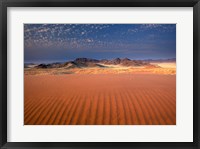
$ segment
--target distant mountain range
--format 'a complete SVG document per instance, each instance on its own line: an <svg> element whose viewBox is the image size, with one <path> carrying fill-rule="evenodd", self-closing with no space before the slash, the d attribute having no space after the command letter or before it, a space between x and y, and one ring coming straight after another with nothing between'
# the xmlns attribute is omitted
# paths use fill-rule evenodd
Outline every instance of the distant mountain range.
<svg viewBox="0 0 200 149"><path fill-rule="evenodd" d="M172 58L170 59L147 59L142 61L146 62L150 62L148 63L153 62L176 62L176 58Z"/></svg>
<svg viewBox="0 0 200 149"><path fill-rule="evenodd" d="M176 58L168 59L159 59L153 60L155 59L139 60L133 60L126 58L117 58L109 60L108 59L104 59L100 60L88 58L78 58L72 61L68 61L63 63L60 62L47 64L42 64L26 63L24 64L24 68L60 68L64 68L68 69L73 68L80 68L95 67L104 68L109 67L113 65L118 65L128 67L134 66L135 67L139 66L152 67L159 67L151 64L149 63L164 62L176 62Z"/></svg>
<svg viewBox="0 0 200 149"><path fill-rule="evenodd" d="M108 67L110 65L119 65L128 67L131 66L148 66L152 65L147 62L139 60L131 60L127 58L123 58L123 59L118 58L110 60L104 59L100 60L87 58L78 58L73 61L69 61L64 63L58 63L44 64L40 64L34 67L37 68L78 68L95 67Z"/></svg>

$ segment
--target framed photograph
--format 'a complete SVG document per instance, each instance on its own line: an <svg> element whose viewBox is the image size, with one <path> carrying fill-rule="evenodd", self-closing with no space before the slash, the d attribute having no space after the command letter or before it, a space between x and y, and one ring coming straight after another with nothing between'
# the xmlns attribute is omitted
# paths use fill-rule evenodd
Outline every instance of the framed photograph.
<svg viewBox="0 0 200 149"><path fill-rule="evenodd" d="M199 96L199 67L200 5L199 0L166 0L162 1L154 0L124 0L93 1L89 0L43 0L39 1L35 0L7 0L1 2L1 36L1 65L1 83L0 94L1 108L0 112L1 120L0 142L1 148L41 148L45 147L52 148L126 148L172 148L199 149L199 111L200 107Z"/></svg>

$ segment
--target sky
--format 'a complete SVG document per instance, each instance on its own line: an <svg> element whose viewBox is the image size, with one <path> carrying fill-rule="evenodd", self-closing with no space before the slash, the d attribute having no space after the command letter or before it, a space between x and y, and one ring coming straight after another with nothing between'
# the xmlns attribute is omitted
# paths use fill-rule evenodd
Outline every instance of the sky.
<svg viewBox="0 0 200 149"><path fill-rule="evenodd" d="M139 60L148 59L163 59L176 58L176 24L24 24L24 62L61 62L71 60L82 57L98 59L103 59L126 58Z"/></svg>

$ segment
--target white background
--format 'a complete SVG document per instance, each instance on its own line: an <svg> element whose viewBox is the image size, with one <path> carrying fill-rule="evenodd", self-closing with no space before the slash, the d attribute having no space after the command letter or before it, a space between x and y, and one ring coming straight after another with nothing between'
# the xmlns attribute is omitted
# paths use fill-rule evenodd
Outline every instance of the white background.
<svg viewBox="0 0 200 149"><path fill-rule="evenodd" d="M16 8L8 8L8 116L8 142L89 142L170 142L193 142L193 8L136 8L132 7L128 8L20 8L14 7ZM104 126L71 126L67 125L59 126L23 126L23 65L24 67L23 59L23 23L134 23L176 23L177 41L176 57L177 59L177 97L176 101L177 109L177 125L157 125L152 126L144 125Z"/></svg>

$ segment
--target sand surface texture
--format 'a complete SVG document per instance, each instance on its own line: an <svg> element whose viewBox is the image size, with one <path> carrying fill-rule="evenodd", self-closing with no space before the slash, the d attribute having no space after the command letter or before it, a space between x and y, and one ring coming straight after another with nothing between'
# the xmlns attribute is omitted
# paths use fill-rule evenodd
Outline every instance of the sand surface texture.
<svg viewBox="0 0 200 149"><path fill-rule="evenodd" d="M54 75L50 74L40 75L25 75L24 80L25 84L24 85L24 124L27 125L172 125L176 124L176 75L165 74L157 74L151 73L153 74L64 74Z"/></svg>

